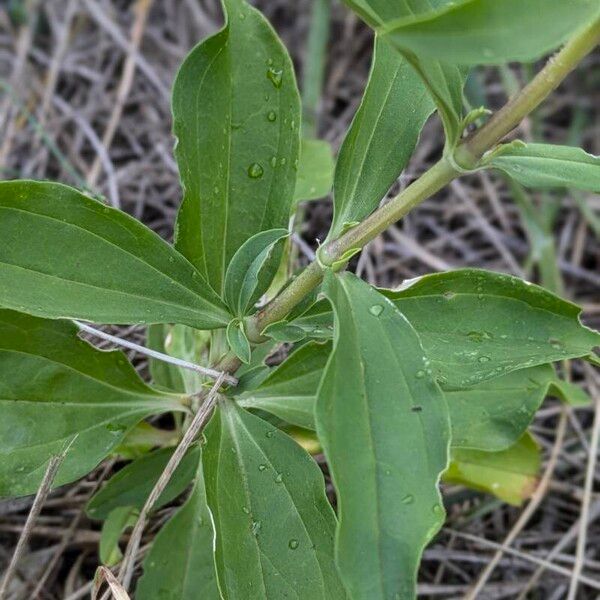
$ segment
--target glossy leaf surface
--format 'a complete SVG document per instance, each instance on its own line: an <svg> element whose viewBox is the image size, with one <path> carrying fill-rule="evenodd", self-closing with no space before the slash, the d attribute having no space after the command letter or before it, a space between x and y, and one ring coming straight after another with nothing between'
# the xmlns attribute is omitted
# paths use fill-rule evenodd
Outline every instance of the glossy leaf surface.
<svg viewBox="0 0 600 600"><path fill-rule="evenodd" d="M420 78L404 57L384 41L376 37L370 75L363 98L340 150L336 167L334 190L334 218L329 238L338 237L344 228L345 223L360 221L377 207L406 165L413 152L423 125L434 109L434 105Z"/></svg>
<svg viewBox="0 0 600 600"><path fill-rule="evenodd" d="M207 443L203 452L207 496L216 532L216 563L220 589L224 599L254 600L277 599L287 597L327 599L345 598L333 561L334 513L326 498L322 474L310 456L290 438L266 422L237 406L233 401L224 399L206 431Z"/></svg>
<svg viewBox="0 0 600 600"><path fill-rule="evenodd" d="M145 417L171 410L182 410L179 397L154 390L143 383L123 353L100 351L77 337L77 328L69 322L47 320L3 309L0 313L0 407L2 415L0 422L0 496L14 496L30 494L36 491L43 476L49 458L69 448L54 481L55 486L72 481L88 473L121 441L128 430Z"/></svg>
<svg viewBox="0 0 600 600"><path fill-rule="evenodd" d="M295 203L322 198L329 194L333 185L334 163L331 146L327 141L316 139L302 139L294 198Z"/></svg>
<svg viewBox="0 0 600 600"><path fill-rule="evenodd" d="M273 229L255 234L242 245L233 257L226 273L224 292L226 300L233 313L240 317L246 315L268 288L277 270L277 264L270 260L274 252L277 242L290 235L287 229Z"/></svg>
<svg viewBox="0 0 600 600"><path fill-rule="evenodd" d="M439 9L414 18L407 18L385 22L379 31L394 44L417 55L463 65L500 64L511 61L529 61L534 60L565 42L573 32L587 23L600 13L600 9L596 0L523 0L469 0L449 3Z"/></svg>
<svg viewBox="0 0 600 600"><path fill-rule="evenodd" d="M54 183L28 181L0 182L0 305L43 317L58 318L67 317L105 323L134 323L179 322L206 329L224 326L229 318L225 306L189 262L153 232L131 217L86 196L72 188Z"/></svg>
<svg viewBox="0 0 600 600"><path fill-rule="evenodd" d="M520 505L525 500L529 498L537 486L541 463L540 449L537 443L529 433L525 433L514 445L500 452L495 452L460 449L454 450L452 454L452 461L448 470L444 475L444 481L462 484L494 495L505 502L515 505Z"/></svg>
<svg viewBox="0 0 600 600"><path fill-rule="evenodd" d="M300 103L291 60L272 28L261 14L242 0L223 0L227 21L224 28L195 47L181 66L174 85L173 100L174 132L178 140L176 154L184 189L184 197L177 222L176 247L202 272L213 287L221 294L227 268L234 254L247 239L262 231L287 226L294 194L299 147Z"/></svg>
<svg viewBox="0 0 600 600"><path fill-rule="evenodd" d="M600 193L600 157L589 154L580 148L545 144L506 144L498 153L494 154L489 164L505 172L524 186L538 188L565 187Z"/></svg>
<svg viewBox="0 0 600 600"><path fill-rule="evenodd" d="M144 572L137 585L137 597L144 600L220 600L216 579L213 551L213 530L207 505L202 472L200 468L191 496L161 529L152 544L150 551L143 564Z"/></svg>
<svg viewBox="0 0 600 600"><path fill-rule="evenodd" d="M106 519L110 512L118 507L129 506L141 510L172 455L174 449L166 448L155 451L128 464L109 479L105 486L98 491L91 499L86 507L86 513L90 518L99 519ZM156 502L154 508L156 509L170 502L180 495L194 479L200 459L200 450L197 446L193 446L184 457L173 474L167 486Z"/></svg>
<svg viewBox="0 0 600 600"><path fill-rule="evenodd" d="M581 308L556 296L540 287L511 276L473 269L464 269L424 276L401 291L386 293L416 329L438 378L444 385L462 387L475 384L518 369L571 358L588 356L600 342L600 335L582 325L579 320Z"/></svg>
<svg viewBox="0 0 600 600"><path fill-rule="evenodd" d="M370 286L349 273L338 276L328 272L323 291L334 307L336 335L333 350L319 389L316 410L318 436L323 446L337 492L339 524L336 540L336 561L352 599L414 598L417 570L423 548L442 524L444 516L438 485L439 479L447 465L450 434L448 411L443 395L429 371L423 349L415 331L393 304Z"/></svg>

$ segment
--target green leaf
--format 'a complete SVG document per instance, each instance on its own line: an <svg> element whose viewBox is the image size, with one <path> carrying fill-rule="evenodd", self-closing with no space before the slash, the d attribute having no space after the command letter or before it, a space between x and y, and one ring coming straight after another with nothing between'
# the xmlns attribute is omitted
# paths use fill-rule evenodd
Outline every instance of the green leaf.
<svg viewBox="0 0 600 600"><path fill-rule="evenodd" d="M133 526L138 518L139 511L132 507L124 506L113 509L107 517L102 526L101 535L99 546L99 554L101 563L108 566L112 566L118 563L123 556L119 546L119 540L127 528Z"/></svg>
<svg viewBox="0 0 600 600"><path fill-rule="evenodd" d="M161 360L150 358L148 362L152 383L159 388L184 393L185 388L182 371L179 367ZM172 330L172 326L165 324L155 324L148 327L147 332L147 344L150 349L163 353L166 352L166 343L167 337Z"/></svg>
<svg viewBox="0 0 600 600"><path fill-rule="evenodd" d="M333 561L334 513L326 498L322 474L310 456L286 435L264 421L239 407L232 400L224 399L206 430L207 443L203 452L207 496L216 532L215 555L220 591L225 600L260 600L290 597L330 600L346 598Z"/></svg>
<svg viewBox="0 0 600 600"><path fill-rule="evenodd" d="M435 108L427 90L414 70L403 56L381 39L376 38L370 76L362 101L340 150L335 173L334 200L334 217L329 237L336 238L341 234L345 222L360 221L375 209L404 168L413 152L423 125Z"/></svg>
<svg viewBox="0 0 600 600"><path fill-rule="evenodd" d="M565 42L575 30L590 22L600 11L597 0L527 0L464 0L459 2L448 3L437 10L428 12L419 16L387 21L379 29L380 33L400 48L414 53L418 56L442 60L446 62L466 65L489 64L500 64L510 61L533 61Z"/></svg>
<svg viewBox="0 0 600 600"><path fill-rule="evenodd" d="M123 353L116 351L106 352L98 350L77 337L77 328L67 321L50 321L0 308L0 407L2 415L0 422L0 497L31 494L37 490L45 471L48 458L70 447L58 471L53 485L58 486L75 480L89 472L121 441L128 430L145 417L173 410L183 410L180 396L154 390L143 383Z"/></svg>
<svg viewBox="0 0 600 600"><path fill-rule="evenodd" d="M0 305L41 317L60 318L76 318L105 323L137 323L178 322L205 329L223 327L230 320L225 306L190 263L157 235L133 218L61 184L30 181L7 181L0 184Z"/></svg>
<svg viewBox="0 0 600 600"><path fill-rule="evenodd" d="M294 197L294 203L322 198L329 194L333 185L334 162L331 146L327 141L316 139L302 139Z"/></svg>
<svg viewBox="0 0 600 600"><path fill-rule="evenodd" d="M485 451L501 451L513 445L524 433L547 395L557 392L557 387L565 384L558 379L551 365L542 365L515 371L478 385L461 388L443 388L449 406L452 429L452 446ZM578 393L576 398L582 398Z"/></svg>
<svg viewBox="0 0 600 600"><path fill-rule="evenodd" d="M325 344L312 342L302 346L294 352L283 362L269 373L268 377L261 382L256 389L248 390L236 399L241 406L263 410L273 414L289 423L311 429L315 429L314 416L314 406L317 389L326 363L331 351L331 344Z"/></svg>
<svg viewBox="0 0 600 600"><path fill-rule="evenodd" d="M444 480L453 483L459 483L469 487L489 493L508 503L518 506L531 496L538 484L541 461L539 445L529 433L525 433L514 445L505 450L498 452L493 452L459 449L452 451L452 461L449 468L444 475Z"/></svg>
<svg viewBox="0 0 600 600"><path fill-rule="evenodd" d="M316 410L317 430L329 465L338 496L339 525L336 540L336 559L340 572L352 598L370 600L396 598L405 599L414 598L417 570L423 548L442 524L444 515L438 484L440 476L447 466L450 435L448 412L443 394L428 371L423 349L415 331L393 304L370 286L349 273L338 276L328 273L324 285L324 293L332 303L335 315L336 339L319 389Z"/></svg>
<svg viewBox="0 0 600 600"><path fill-rule="evenodd" d="M579 319L581 309L542 288L511 276L474 269L462 269L424 276L398 292L385 292L416 329L438 378L444 385L458 387L475 384L520 369L570 358L587 357L600 342L600 335L582 325Z"/></svg>
<svg viewBox="0 0 600 600"><path fill-rule="evenodd" d="M243 363L249 364L251 359L251 351L250 344L245 334L243 322L237 319L235 319L228 325L226 334L228 343L230 348Z"/></svg>
<svg viewBox="0 0 600 600"><path fill-rule="evenodd" d="M213 530L207 505L202 472L200 467L192 494L186 502L162 528L154 540L150 551L143 564L143 574L138 583L136 593L138 598L145 600L220 600L220 595L217 586L213 553Z"/></svg>
<svg viewBox="0 0 600 600"><path fill-rule="evenodd" d="M107 518L110 512L118 507L129 506L141 510L154 486L160 477L173 453L173 448L165 448L153 452L130 463L118 472L91 498L86 507L86 513L90 518L102 520ZM200 458L200 449L194 445L186 454L174 472L167 486L154 505L154 509L158 509L173 500L183 492L194 478Z"/></svg>
<svg viewBox="0 0 600 600"><path fill-rule="evenodd" d="M600 192L600 157L586 153L583 149L574 147L531 143L533 144L507 144L498 148L490 157L488 165L502 170L523 185L529 187L546 188L559 187L574 188L586 191Z"/></svg>
<svg viewBox="0 0 600 600"><path fill-rule="evenodd" d="M579 318L582 309L540 287L508 275L475 269L460 269L453 271L433 274L409 281L398 291L380 290L382 294L391 299L417 331L440 383L446 387L465 388L516 370L571 358L591 356L594 348L600 345L600 334L582 325ZM321 300L290 324L303 328L309 338L330 338L332 316L325 303Z"/></svg>
<svg viewBox="0 0 600 600"><path fill-rule="evenodd" d="M435 102L446 133L446 148L453 148L458 141L462 132L463 108L463 89L467 74L467 69L446 62L444 55L438 60L401 48L403 55L419 75ZM451 0L404 0L396 2L385 0L343 0L372 27L377 30L392 21L405 19L410 21L436 14L435 10L456 4ZM381 44L388 42L379 36ZM408 105L412 105L411 99Z"/></svg>
<svg viewBox="0 0 600 600"><path fill-rule="evenodd" d="M246 315L254 306L258 300L267 290L275 274L278 265L270 259L274 253L277 242L290 235L287 229L273 229L255 234L242 245L232 258L226 273L224 288L225 298L233 313L239 317Z"/></svg>
<svg viewBox="0 0 600 600"><path fill-rule="evenodd" d="M178 140L176 154L184 189L184 197L177 221L176 247L203 273L215 290L222 292L227 268L234 254L247 239L262 231L287 226L294 194L299 147L300 101L291 60L271 26L260 13L242 0L223 0L227 23L223 29L194 48L181 66L174 85L173 98L174 133Z"/></svg>

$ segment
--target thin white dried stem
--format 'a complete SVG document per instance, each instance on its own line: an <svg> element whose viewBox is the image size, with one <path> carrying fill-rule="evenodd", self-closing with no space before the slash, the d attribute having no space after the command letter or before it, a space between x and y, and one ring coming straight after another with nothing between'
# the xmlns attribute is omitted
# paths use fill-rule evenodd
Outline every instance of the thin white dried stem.
<svg viewBox="0 0 600 600"><path fill-rule="evenodd" d="M186 369L191 370L216 380L222 377L222 381L234 386L239 382L235 377L221 371L206 367L153 350L94 328L80 321L73 320L80 330L123 347L133 350L139 353L164 362Z"/></svg>
<svg viewBox="0 0 600 600"><path fill-rule="evenodd" d="M0 585L0 600L4 600L7 596L10 581L16 570L36 521L40 513L51 487L57 472L67 452L65 451L59 455L51 457L40 485L37 492L22 532L12 556L11 560Z"/></svg>
<svg viewBox="0 0 600 600"><path fill-rule="evenodd" d="M169 461L149 496L132 531L118 574L118 578L126 591L129 587L133 573L135 559L149 513L169 482L173 474L191 445L209 418L217 401L219 389L225 378L225 374L221 373L202 404Z"/></svg>
<svg viewBox="0 0 600 600"><path fill-rule="evenodd" d="M575 562L569 589L568 600L575 600L577 596L577 591L584 562L587 539L587 532L593 489L599 444L600 440L600 399L598 391L595 385L591 383L593 392L595 413L590 445L582 503L579 534L577 542ZM594 378L589 377L590 383ZM584 365L590 370L589 365Z"/></svg>

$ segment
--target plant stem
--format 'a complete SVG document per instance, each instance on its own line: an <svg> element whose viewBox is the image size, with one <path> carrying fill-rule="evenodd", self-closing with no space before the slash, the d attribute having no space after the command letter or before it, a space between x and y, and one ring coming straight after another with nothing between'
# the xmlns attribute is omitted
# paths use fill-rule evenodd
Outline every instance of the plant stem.
<svg viewBox="0 0 600 600"><path fill-rule="evenodd" d="M523 90L508 101L489 121L462 144L458 148L455 154L455 161L466 168L473 168L484 153L492 148L506 135L511 131L546 98L594 47L600 43L600 19L596 19L586 28L572 38L557 54L550 58L545 66L531 81Z"/></svg>
<svg viewBox="0 0 600 600"><path fill-rule="evenodd" d="M570 40L523 89L503 107L482 127L458 146L454 156L456 168L444 157L388 203L378 209L358 225L320 249L319 255L321 263L313 262L269 304L246 321L246 333L252 342L261 342L261 332L269 325L282 319L311 291L321 282L324 272L324 266L331 265L342 258L346 251L356 248L361 248L423 201L462 174L461 166L468 169L475 168L482 155L493 147L545 99L576 66L600 41L600 19L597 19ZM236 361L227 356L215 368L226 370L223 363L232 368Z"/></svg>

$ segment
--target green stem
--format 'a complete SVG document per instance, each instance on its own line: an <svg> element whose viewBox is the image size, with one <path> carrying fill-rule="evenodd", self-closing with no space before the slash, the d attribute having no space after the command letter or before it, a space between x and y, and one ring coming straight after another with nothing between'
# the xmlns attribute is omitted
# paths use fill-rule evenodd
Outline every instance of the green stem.
<svg viewBox="0 0 600 600"><path fill-rule="evenodd" d="M246 321L246 329L249 339L254 342L261 341L261 332L269 325L282 319L309 293L321 282L325 267L341 259L348 250L362 247L426 199L463 173L462 168L451 165L444 157L388 203L378 209L358 225L320 249L320 262L313 262L269 304ZM514 97L481 128L459 145L454 156L456 163L470 169L475 167L483 154L494 147L500 140L519 124L521 120L538 106L600 41L600 18L570 40L546 65L519 94ZM235 363L230 357L224 357L228 368L233 367Z"/></svg>
<svg viewBox="0 0 600 600"><path fill-rule="evenodd" d="M484 153L492 148L505 136L511 131L549 95L578 64L600 41L600 19L597 19L575 36L555 55L549 60L545 66L531 81L523 90L507 102L485 125L459 146L455 154L455 159L458 164L467 168L474 168Z"/></svg>

